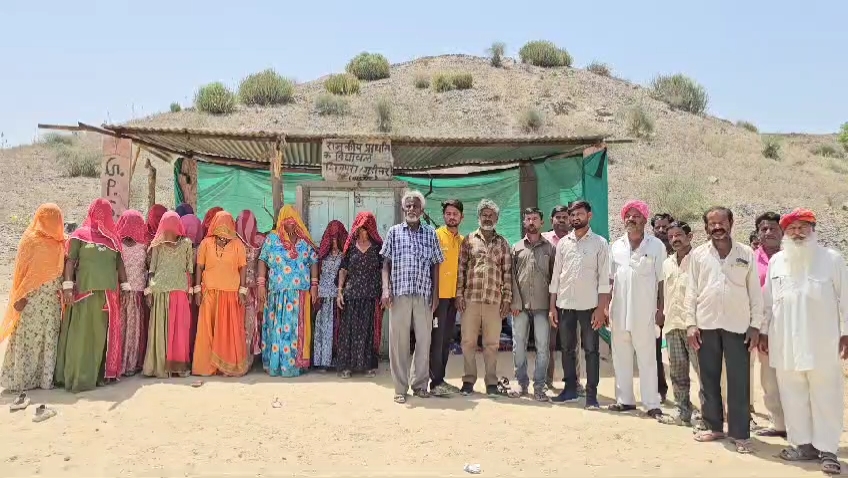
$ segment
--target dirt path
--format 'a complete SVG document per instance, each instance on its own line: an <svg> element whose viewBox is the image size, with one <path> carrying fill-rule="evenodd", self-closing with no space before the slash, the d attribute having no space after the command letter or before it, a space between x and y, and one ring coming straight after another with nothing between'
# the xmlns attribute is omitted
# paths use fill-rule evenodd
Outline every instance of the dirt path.
<svg viewBox="0 0 848 478"><path fill-rule="evenodd" d="M77 396L59 390L31 392L33 403L49 403L59 415L39 425L31 421L34 405L25 412L0 412L0 476L292 476L464 476L464 463L480 463L484 476L756 476L783 477L821 476L815 465L802 468L782 463L773 457L783 444L773 438L757 444L757 454L741 457L722 443L697 444L688 429L662 426L647 418L586 411L575 405L539 405L530 400L489 399L484 397L412 400L405 406L393 404L390 375L385 365L376 380L356 379L344 382L332 375L309 375L296 379L272 379L257 371L241 379L210 379L200 389L189 386L193 379L162 380L133 378ZM614 385L608 361L602 364L601 403L610 403ZM459 385L462 361L450 358L449 382ZM499 372L511 371L511 353L500 353ZM6 407L12 398L4 393L1 403ZM283 404L281 408L271 407L275 397Z"/></svg>

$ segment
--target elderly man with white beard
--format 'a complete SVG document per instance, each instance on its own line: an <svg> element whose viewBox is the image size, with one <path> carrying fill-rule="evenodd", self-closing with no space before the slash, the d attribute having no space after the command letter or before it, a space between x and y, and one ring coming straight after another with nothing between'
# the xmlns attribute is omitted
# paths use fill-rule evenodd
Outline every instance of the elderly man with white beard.
<svg viewBox="0 0 848 478"><path fill-rule="evenodd" d="M784 230L783 249L771 258L764 291L765 319L761 329L760 349L768 354L770 365L775 368L790 447L781 451L780 457L788 461L821 460L822 471L828 474L841 474L841 467L836 457L843 425L843 374L840 359L848 359L848 269L842 254L818 244L815 232L815 214L805 209L796 209L780 219L780 226Z"/></svg>

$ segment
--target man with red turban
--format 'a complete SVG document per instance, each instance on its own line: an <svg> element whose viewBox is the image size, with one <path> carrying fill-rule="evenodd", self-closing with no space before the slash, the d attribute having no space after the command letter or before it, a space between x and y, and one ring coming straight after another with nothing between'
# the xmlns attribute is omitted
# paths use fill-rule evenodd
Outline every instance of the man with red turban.
<svg viewBox="0 0 848 478"><path fill-rule="evenodd" d="M641 400L649 417L658 419L663 415L659 393L655 344L664 321L663 264L667 256L665 245L656 236L644 234L650 213L647 204L642 201L634 200L627 202L621 210L621 218L625 223L626 234L613 242L610 247L610 276L612 295L608 316L611 322L611 339L616 389L616 403L609 407L610 411L622 412L636 410L636 404L633 389L634 352L638 366L641 396Z"/></svg>
<svg viewBox="0 0 848 478"><path fill-rule="evenodd" d="M816 218L813 212L805 209L796 209L779 220L784 233L783 248L771 258L764 290L765 319L761 327L760 349L768 354L769 365L775 369L790 447L783 450L779 456L788 461L820 460L823 473L840 475L841 467L836 456L839 445L843 421L843 373L840 359L848 359L848 269L841 253L818 244L815 230Z"/></svg>

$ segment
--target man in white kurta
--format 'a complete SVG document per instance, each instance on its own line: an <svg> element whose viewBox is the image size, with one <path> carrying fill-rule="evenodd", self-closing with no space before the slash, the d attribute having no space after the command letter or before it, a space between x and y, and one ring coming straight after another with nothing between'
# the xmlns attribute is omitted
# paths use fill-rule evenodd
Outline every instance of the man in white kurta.
<svg viewBox="0 0 848 478"><path fill-rule="evenodd" d="M820 459L824 473L840 474L840 465L836 458L843 422L843 374L841 361L848 353L848 271L842 254L818 244L814 230L816 216L809 210L797 209L781 219L780 224L785 233L783 250L771 257L765 287L766 318L760 332L768 337L760 343L761 350L768 353L769 363L775 370L786 423L787 438L791 446L781 452L780 458L791 461Z"/></svg>
<svg viewBox="0 0 848 478"><path fill-rule="evenodd" d="M611 322L611 341L616 390L616 403L608 407L612 411L628 411L637 409L633 388L634 352L638 366L640 383L641 401L648 415L658 419L662 416L660 395L658 391L655 345L658 334L657 320L662 321L662 287L663 273L662 266L667 256L665 245L656 237L645 234L645 225L650 214L647 205L640 201L630 201L622 207L621 216L625 223L626 234L614 242L610 248L610 276L613 286L609 315Z"/></svg>

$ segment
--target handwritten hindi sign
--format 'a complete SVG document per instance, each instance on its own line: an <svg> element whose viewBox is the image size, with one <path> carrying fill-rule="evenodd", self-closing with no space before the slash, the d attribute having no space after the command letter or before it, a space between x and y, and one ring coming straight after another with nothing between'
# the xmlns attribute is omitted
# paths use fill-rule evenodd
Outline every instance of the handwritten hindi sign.
<svg viewBox="0 0 848 478"><path fill-rule="evenodd" d="M127 139L121 139L104 135L102 143L103 158L101 176L101 196L111 202L116 220L129 207L130 195L132 141Z"/></svg>
<svg viewBox="0 0 848 478"><path fill-rule="evenodd" d="M325 139L322 143L322 175L325 180L332 181L359 180L391 180L393 173L393 159L390 140L386 139Z"/></svg>

